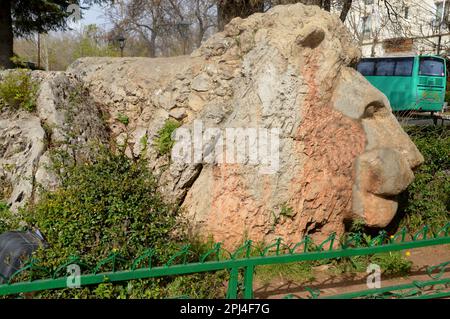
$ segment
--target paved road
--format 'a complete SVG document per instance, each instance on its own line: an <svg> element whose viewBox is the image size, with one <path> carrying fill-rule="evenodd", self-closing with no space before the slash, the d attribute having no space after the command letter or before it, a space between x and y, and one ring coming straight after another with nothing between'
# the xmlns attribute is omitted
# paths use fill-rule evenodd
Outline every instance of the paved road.
<svg viewBox="0 0 450 319"><path fill-rule="evenodd" d="M428 114L416 114L405 117L398 114L396 114L397 119L401 125L410 126L408 125L419 126L425 126L434 125L434 121L432 117ZM439 117L437 120L437 125L439 125L450 126L450 119L447 119L443 120Z"/></svg>
<svg viewBox="0 0 450 319"><path fill-rule="evenodd" d="M421 126L425 126L434 125L433 120L431 119L398 119L399 122L403 125ZM443 125L447 127L448 126L450 126L450 122L449 120L445 120ZM440 120L439 119L437 125L442 125L442 121Z"/></svg>

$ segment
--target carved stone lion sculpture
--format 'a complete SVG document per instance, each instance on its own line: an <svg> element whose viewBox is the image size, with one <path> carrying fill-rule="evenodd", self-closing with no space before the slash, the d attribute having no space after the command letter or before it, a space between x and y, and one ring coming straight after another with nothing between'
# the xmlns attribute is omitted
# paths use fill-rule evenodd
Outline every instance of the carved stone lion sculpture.
<svg viewBox="0 0 450 319"><path fill-rule="evenodd" d="M147 155L165 197L180 203L195 232L205 237L211 235L229 247L238 245L245 237L259 242L282 236L287 242L299 241L306 233L319 241L333 232L343 234L345 222L360 218L369 226L386 227L397 212L396 196L410 184L414 177L412 169L423 162L422 156L394 117L386 97L366 81L353 67L361 55L339 18L316 7L296 4L275 7L263 14L255 14L246 19L234 18L221 33L215 34L190 56L170 58L84 58L74 63L67 72L88 90L93 103L101 109L113 138L126 146L129 157ZM181 127L173 135L175 142L171 154L162 154L153 146L160 130L170 118L179 122ZM224 138L229 136L247 152L239 159L232 161ZM118 121L119 115L129 118L127 126ZM186 152L186 146L192 146L192 153Z"/></svg>

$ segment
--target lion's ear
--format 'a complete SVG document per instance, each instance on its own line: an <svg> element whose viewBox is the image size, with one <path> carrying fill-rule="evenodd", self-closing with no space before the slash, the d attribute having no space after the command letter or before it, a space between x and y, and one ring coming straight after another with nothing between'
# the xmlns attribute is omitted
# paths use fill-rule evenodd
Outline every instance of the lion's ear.
<svg viewBox="0 0 450 319"><path fill-rule="evenodd" d="M296 43L299 45L313 49L320 45L320 43L324 40L325 36L325 31L320 27L316 25L310 24L309 24L300 30L300 34L298 35L296 39Z"/></svg>

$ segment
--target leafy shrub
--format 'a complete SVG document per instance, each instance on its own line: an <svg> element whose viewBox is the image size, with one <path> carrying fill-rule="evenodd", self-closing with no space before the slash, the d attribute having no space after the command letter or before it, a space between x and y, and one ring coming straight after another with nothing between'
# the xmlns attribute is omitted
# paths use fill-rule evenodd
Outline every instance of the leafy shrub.
<svg viewBox="0 0 450 319"><path fill-rule="evenodd" d="M9 207L6 203L2 202L0 202L0 234L7 231L11 230L15 230L18 226L18 220L12 213L9 209Z"/></svg>
<svg viewBox="0 0 450 319"><path fill-rule="evenodd" d="M175 226L175 209L163 202L156 189L155 180L147 168L145 161L132 162L123 154L113 154L106 150L102 150L95 162L69 166L65 165L65 177L61 182L61 187L53 192L44 192L39 202L25 216L27 223L39 227L46 236L52 246L51 250L46 251L46 255L54 253L51 259L53 264L57 263L73 254L81 254L90 262L100 258L105 258L114 249L126 256L137 256L144 248L152 246L157 249L157 253L159 257L166 255L167 244L172 237L171 232Z"/></svg>
<svg viewBox="0 0 450 319"><path fill-rule="evenodd" d="M365 229L366 225L366 223L364 219L362 218L357 218L353 220L350 226L349 232L354 233L363 233Z"/></svg>
<svg viewBox="0 0 450 319"><path fill-rule="evenodd" d="M174 144L174 142L172 139L172 133L180 126L179 122L178 122L174 120L167 120L164 125L158 132L158 138L155 139L155 145L157 152L158 150L159 155L164 155L170 153L171 150Z"/></svg>
<svg viewBox="0 0 450 319"><path fill-rule="evenodd" d="M408 260L399 252L391 252L387 253L383 253L371 255L345 257L333 259L331 262L333 272L338 274L345 273L356 273L365 272L369 264L373 263L380 266L382 273L390 275L407 275L410 271L412 266L412 262Z"/></svg>
<svg viewBox="0 0 450 319"><path fill-rule="evenodd" d="M354 256L350 257L342 257L333 259L330 263L332 266L331 271L336 274L364 272L369 264L370 262L370 257L366 256Z"/></svg>
<svg viewBox="0 0 450 319"><path fill-rule="evenodd" d="M117 117L117 119L118 121L126 126L129 124L129 117L125 115L120 113Z"/></svg>
<svg viewBox="0 0 450 319"><path fill-rule="evenodd" d="M386 274L395 275L406 275L411 270L412 262L408 261L400 252L390 252L386 253L380 253L376 254L334 258L330 261L332 266L331 271L338 274L347 273L356 273L365 272L370 263L374 263L380 266L382 272ZM360 245L363 247L370 247L373 238L369 233L364 233L365 227L363 221L359 219L356 219L351 227L351 229L342 239L349 235L361 234L361 240ZM330 262L325 259L326 264Z"/></svg>
<svg viewBox="0 0 450 319"><path fill-rule="evenodd" d="M414 142L424 157L425 161L415 172L415 181L407 188L407 200L405 210L406 215L402 223L413 230L421 228L425 223L435 227L441 226L446 222L450 220L450 144L450 130L445 127L407 127L406 131Z"/></svg>
<svg viewBox="0 0 450 319"><path fill-rule="evenodd" d="M22 109L31 112L36 108L36 98L38 87L37 83L33 80L32 80L28 70L23 69L19 69L6 74L0 84L0 109L7 107L14 109Z"/></svg>
<svg viewBox="0 0 450 319"><path fill-rule="evenodd" d="M177 208L167 204L162 200L156 188L156 183L145 160L132 161L122 154L114 154L102 148L97 159L91 162L74 164L70 162L54 165L64 171L61 187L55 191L43 191L40 201L23 212L23 217L29 226L37 226L45 236L51 247L36 252L35 257L41 260L42 265L55 269L73 255L79 255L85 263L94 266L113 251L130 260L138 256L147 248L154 248L155 254L151 265L156 266L165 262L187 242L183 226L177 221ZM106 283L96 286L40 292L35 297L46 298L158 298L184 294L203 297L220 295L223 278L218 274L197 274L189 276L138 280L120 283ZM129 263L118 264L118 269L130 267Z"/></svg>
<svg viewBox="0 0 450 319"><path fill-rule="evenodd" d="M407 275L410 271L412 266L412 262L408 260L399 252L391 252L387 253L377 254L371 257L370 261L380 266L381 270L384 274L395 275Z"/></svg>
<svg viewBox="0 0 450 319"><path fill-rule="evenodd" d="M410 271L412 266L412 262L408 260L398 252L389 252L389 253L361 256L346 257L334 259L332 262L334 272L339 274L342 273L348 273L365 272L369 264L373 263L379 265L382 273L390 275L407 275Z"/></svg>

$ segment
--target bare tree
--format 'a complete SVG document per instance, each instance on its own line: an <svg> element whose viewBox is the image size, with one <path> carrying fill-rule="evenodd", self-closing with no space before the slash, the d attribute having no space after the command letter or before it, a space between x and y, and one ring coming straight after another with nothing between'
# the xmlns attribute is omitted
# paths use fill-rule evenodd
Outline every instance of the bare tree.
<svg viewBox="0 0 450 319"><path fill-rule="evenodd" d="M342 8L340 14L340 20L344 22L345 21L350 10L352 5L352 0L343 0L343 3Z"/></svg>
<svg viewBox="0 0 450 319"><path fill-rule="evenodd" d="M361 29L361 19L367 14L361 10L364 3L362 0L163 0L116 0L112 10L108 14L117 32L125 32L129 37L142 40L148 47L148 56L185 54L200 46L202 41L214 30L221 30L233 17L240 17L244 18L256 12L263 12L276 5L284 4L301 3L308 5L316 5L336 15L351 28L356 39L361 45L365 42ZM374 0L371 7L383 13L378 18L377 29L372 31L371 36L373 40L373 53L379 40L385 38L384 33L392 33L405 37L411 34L411 23L403 18L404 0Z"/></svg>
<svg viewBox="0 0 450 319"><path fill-rule="evenodd" d="M211 29L217 27L215 16L216 12L215 7L216 5L214 0L192 0L193 8L192 12L196 23L197 29L197 33L195 39L195 44L197 48L200 46L207 32Z"/></svg>
<svg viewBox="0 0 450 319"><path fill-rule="evenodd" d="M414 51L432 53L440 53L449 49L448 45L450 44L449 38L444 35L449 30L446 24L446 18L449 8L447 5L441 17L436 16L437 12L432 8L425 6L421 0L381 0L375 1L369 8L362 0L354 1L351 10L346 21L346 24L361 47L366 48L370 45L370 50L364 54L376 55L376 48L383 43L383 48L386 52ZM370 16L374 25L367 35L363 29L364 19Z"/></svg>
<svg viewBox="0 0 450 319"><path fill-rule="evenodd" d="M120 0L115 2L111 7L107 14L117 33L119 32L126 33L128 38L138 38L146 43L150 57L154 57L158 55L168 56L188 53L200 45L202 41L209 31L215 29L217 20L216 0Z"/></svg>
<svg viewBox="0 0 450 319"><path fill-rule="evenodd" d="M146 43L150 57L156 57L157 39L162 33L163 26L165 22L165 10L161 0L133 0L129 1L123 0L116 0L107 12L108 18L112 22L117 33L123 32L131 36L136 35Z"/></svg>
<svg viewBox="0 0 450 319"><path fill-rule="evenodd" d="M340 17L341 21L345 21L348 14L352 6L353 0L274 0L272 1L268 1L268 7L275 5L282 4L302 3L306 5L315 5L329 12L338 12Z"/></svg>
<svg viewBox="0 0 450 319"><path fill-rule="evenodd" d="M370 56L376 56L376 48L379 43L379 40L387 33L394 32L400 36L406 34L406 30L401 29L405 26L400 24L399 15L400 7L388 5L387 8L383 2L376 3L369 7L362 1L355 1L353 4L352 9L345 22L360 47L363 47L365 44L370 43ZM367 24L370 18L373 24L377 24L375 28ZM397 3L401 6L404 3Z"/></svg>

